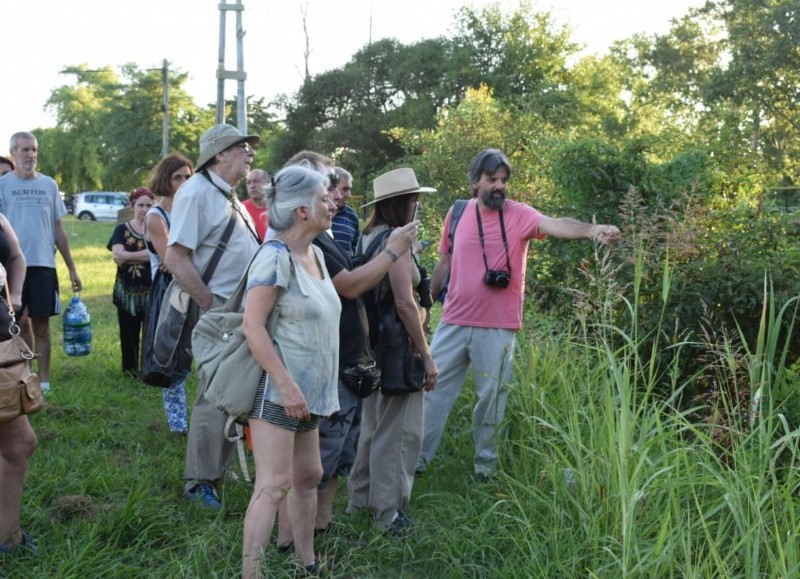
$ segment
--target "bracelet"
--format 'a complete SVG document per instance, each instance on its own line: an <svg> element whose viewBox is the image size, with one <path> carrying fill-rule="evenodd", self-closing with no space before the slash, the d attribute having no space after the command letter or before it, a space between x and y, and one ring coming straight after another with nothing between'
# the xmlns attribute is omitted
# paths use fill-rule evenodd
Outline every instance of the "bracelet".
<svg viewBox="0 0 800 579"><path fill-rule="evenodd" d="M391 259L393 263L397 262L400 256L393 251L389 248L388 247L383 250L383 253L387 254Z"/></svg>

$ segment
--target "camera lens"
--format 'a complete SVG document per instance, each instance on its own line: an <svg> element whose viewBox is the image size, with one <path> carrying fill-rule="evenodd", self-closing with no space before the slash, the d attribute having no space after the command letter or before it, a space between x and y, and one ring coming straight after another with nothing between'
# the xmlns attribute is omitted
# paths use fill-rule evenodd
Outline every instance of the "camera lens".
<svg viewBox="0 0 800 579"><path fill-rule="evenodd" d="M510 275L506 271L498 270L488 270L485 275L484 279L484 283L489 286L501 289L507 288L510 282Z"/></svg>

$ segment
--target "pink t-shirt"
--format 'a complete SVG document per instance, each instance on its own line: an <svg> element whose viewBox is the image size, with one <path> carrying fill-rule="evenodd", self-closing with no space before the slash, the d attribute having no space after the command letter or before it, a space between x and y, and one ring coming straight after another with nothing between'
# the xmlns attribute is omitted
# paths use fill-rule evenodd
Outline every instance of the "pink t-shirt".
<svg viewBox="0 0 800 579"><path fill-rule="evenodd" d="M476 200L472 199L467 204L455 231L453 252L451 256L451 272L447 295L443 310L442 321L455 325L509 329L517 331L521 329L525 278L529 240L539 235L538 227L543 215L528 205L506 200L503 211L511 272L509 287L502 289L488 286L483 282L486 270L478 232L476 212ZM484 209L481 213L486 258L490 269L506 270L506 254L503 243L498 210ZM447 254L450 246L448 236L452 209L446 217L439 249L440 254Z"/></svg>
<svg viewBox="0 0 800 579"><path fill-rule="evenodd" d="M252 219L256 227L256 232L261 242L264 241L267 228L267 208L261 209L255 206L251 200L248 199L242 202L243 206L246 208Z"/></svg>

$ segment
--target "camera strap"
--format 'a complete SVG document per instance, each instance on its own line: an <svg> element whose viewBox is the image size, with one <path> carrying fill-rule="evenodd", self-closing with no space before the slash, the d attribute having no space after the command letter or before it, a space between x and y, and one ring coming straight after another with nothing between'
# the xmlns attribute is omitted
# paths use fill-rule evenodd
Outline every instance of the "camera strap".
<svg viewBox="0 0 800 579"><path fill-rule="evenodd" d="M511 274L511 270L507 237L504 222L503 208L499 209L499 210L499 217L501 230L501 234L505 251L507 270L509 277ZM482 250L484 265L487 273L489 270L488 263L485 251L484 236L481 217L477 202L475 205L477 222L480 243Z"/></svg>

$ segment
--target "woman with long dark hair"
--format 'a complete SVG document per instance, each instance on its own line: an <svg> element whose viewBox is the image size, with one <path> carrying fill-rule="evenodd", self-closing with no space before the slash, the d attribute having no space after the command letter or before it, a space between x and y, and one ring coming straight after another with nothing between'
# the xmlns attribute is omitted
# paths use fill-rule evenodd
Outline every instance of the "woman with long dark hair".
<svg viewBox="0 0 800 579"><path fill-rule="evenodd" d="M396 256L395 262L382 283L389 286L389 290L379 290L389 302L381 324L370 323L371 332L376 329L379 335L369 337L374 346L381 343L381 332L392 332L411 345L383 353L376 346L376 358L383 366L381 391L363 399L361 430L356 458L348 483L350 494L348 510L352 512L366 508L371 509L377 528L394 535L399 535L409 528L411 523L407 510L413 484L417 458L421 449L423 429L423 392L434 389L438 373L430 352L423 327L423 313L415 290L420 284L420 271L410 251L401 256ZM374 210L365 227L360 242L361 248L368 248L378 236L387 237L389 232L410 222L414 219L420 193L433 193L435 189L420 186L412 169L400 168L381 175L374 182ZM418 390L388 396L386 386L388 364L403 356L406 349L415 350L424 365L424 375L419 375Z"/></svg>
<svg viewBox="0 0 800 579"><path fill-rule="evenodd" d="M158 277L164 277L164 287L172 278L164 263L167 246L172 205L174 197L181 185L193 175L193 163L183 155L173 153L163 158L154 169L150 184L150 188L157 198L157 203L148 213L146 219L145 236L150 254L150 265L153 282L156 282ZM176 434L185 434L188 430L185 382L188 373L176 379L169 387L163 389L163 403L169 429Z"/></svg>

